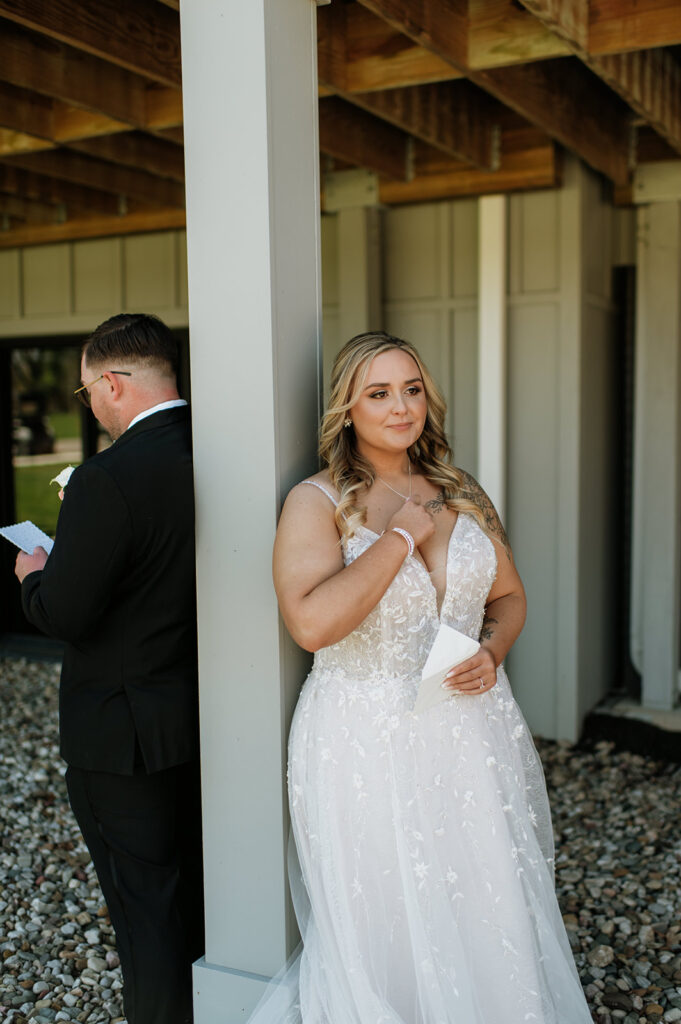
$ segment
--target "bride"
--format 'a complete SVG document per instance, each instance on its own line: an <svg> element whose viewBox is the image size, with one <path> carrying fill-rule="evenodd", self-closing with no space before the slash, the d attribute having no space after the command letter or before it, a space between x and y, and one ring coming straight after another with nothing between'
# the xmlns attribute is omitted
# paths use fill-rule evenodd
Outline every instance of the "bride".
<svg viewBox="0 0 681 1024"><path fill-rule="evenodd" d="M329 410L322 423L320 452L327 469L293 488L283 508L274 551L274 579L283 617L295 641L316 655L298 702L289 739L289 799L299 874L291 879L304 948L286 977L292 997L285 1013L279 1004L276 1020L296 1024L588 1024L590 1020L554 893L551 821L543 775L529 732L510 689L502 662L525 622L525 596L504 531L488 498L470 475L452 466L444 431L445 404L413 345L381 332L355 336L341 351L334 366ZM412 712L422 668L441 621L480 641L479 652L448 673L446 698L420 715Z"/></svg>

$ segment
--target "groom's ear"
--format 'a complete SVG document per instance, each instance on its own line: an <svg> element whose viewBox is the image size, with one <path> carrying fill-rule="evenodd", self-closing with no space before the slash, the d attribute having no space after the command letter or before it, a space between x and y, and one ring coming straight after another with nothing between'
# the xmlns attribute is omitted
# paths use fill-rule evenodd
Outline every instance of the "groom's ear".
<svg viewBox="0 0 681 1024"><path fill-rule="evenodd" d="M109 397L115 401L120 399L125 387L125 383L128 379L127 377L109 372L103 373L104 385L109 388Z"/></svg>

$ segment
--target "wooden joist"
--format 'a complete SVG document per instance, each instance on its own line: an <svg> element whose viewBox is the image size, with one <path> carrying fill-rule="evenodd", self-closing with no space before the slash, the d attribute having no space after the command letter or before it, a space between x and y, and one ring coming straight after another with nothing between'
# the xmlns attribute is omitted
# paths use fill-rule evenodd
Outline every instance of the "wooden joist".
<svg viewBox="0 0 681 1024"><path fill-rule="evenodd" d="M382 181L379 185L379 196L382 203L391 204L438 200L460 196L487 194L533 188L556 187L560 184L560 165L554 144L535 129L524 133L504 133L499 170L492 173L477 170L465 164L447 160L441 153L421 144L416 144L414 157L415 175L410 182L403 183Z"/></svg>
<svg viewBox="0 0 681 1024"><path fill-rule="evenodd" d="M498 115L496 106L484 92L465 80L358 94L348 94L347 98L369 112L403 130L413 137L442 150L451 156L481 169L494 170L498 162Z"/></svg>
<svg viewBox="0 0 681 1024"><path fill-rule="evenodd" d="M105 215L115 215L119 212L120 202L119 197L111 193L81 186L47 175L25 170L0 162L0 193L20 197L57 205L64 205L69 213L76 212L98 211Z"/></svg>
<svg viewBox="0 0 681 1024"><path fill-rule="evenodd" d="M168 209L163 208L150 211L146 210L121 216L95 216L72 219L56 224L19 226L12 229L0 232L0 249L38 245L81 239L94 238L183 228L186 222L185 211L173 208Z"/></svg>
<svg viewBox="0 0 681 1024"><path fill-rule="evenodd" d="M88 139L68 144L70 149L115 164L129 167L178 182L184 182L184 157L182 149L171 142L149 136L139 132L126 132L115 135Z"/></svg>
<svg viewBox="0 0 681 1024"><path fill-rule="evenodd" d="M629 129L627 109L604 86L600 88L588 71L570 58L558 58L553 60L491 69L467 69L469 79L553 138L582 157L584 161L616 182L626 181L629 174ZM462 12L463 0L421 0L417 5L404 0L360 0L361 3L440 57L465 71L466 51L466 20ZM527 3L544 3L554 19L556 9L562 9L568 24L572 23L566 12L578 9L583 0L527 0Z"/></svg>
<svg viewBox="0 0 681 1024"><path fill-rule="evenodd" d="M401 0L359 0L364 7L387 22L397 32L405 35L461 72L465 71L467 60L468 18L467 13L467 0Z"/></svg>
<svg viewBox="0 0 681 1024"><path fill-rule="evenodd" d="M596 56L591 52L591 33L587 0L522 0L523 4L547 25L556 30L583 62L647 123L654 127L673 148L681 153L681 68L677 60L666 50L637 50L630 53ZM679 22L681 30L681 2L675 0ZM652 4L644 0L643 7L650 11Z"/></svg>
<svg viewBox="0 0 681 1024"><path fill-rule="evenodd" d="M172 86L180 86L181 78L179 15L152 0L70 0L0 0L0 16L50 38L101 58L144 77Z"/></svg>
<svg viewBox="0 0 681 1024"><path fill-rule="evenodd" d="M319 81L328 96L334 91L333 82L345 93L364 92L410 86L461 78L462 73L376 16L359 4L344 5L335 2L317 9Z"/></svg>
<svg viewBox="0 0 681 1024"><path fill-rule="evenodd" d="M0 193L0 217L8 217L26 224L50 224L62 222L64 218L65 209L59 205L52 205L32 200L6 195Z"/></svg>
<svg viewBox="0 0 681 1024"><path fill-rule="evenodd" d="M468 42L467 67L474 69L492 68L568 55L571 51L569 45L558 35L552 31L540 20L518 5L517 0L468 0Z"/></svg>
<svg viewBox="0 0 681 1024"><path fill-rule="evenodd" d="M677 0L589 0L588 52L593 56L681 44L681 3Z"/></svg>
<svg viewBox="0 0 681 1024"><path fill-rule="evenodd" d="M409 140L403 132L336 97L330 97L319 101L319 143L321 152L354 165L368 169L396 180L406 180L409 176Z"/></svg>
<svg viewBox="0 0 681 1024"><path fill-rule="evenodd" d="M146 119L146 97L145 80L127 70L108 63L57 41L40 36L10 22L3 21L0 26L0 80L85 109L92 110L135 127L143 127Z"/></svg>
<svg viewBox="0 0 681 1024"><path fill-rule="evenodd" d="M7 165L60 179L64 181L139 200L152 205L183 208L184 204L184 188L181 184L155 176L143 171L117 165L73 152L59 149L30 154L26 153L7 158L3 162Z"/></svg>

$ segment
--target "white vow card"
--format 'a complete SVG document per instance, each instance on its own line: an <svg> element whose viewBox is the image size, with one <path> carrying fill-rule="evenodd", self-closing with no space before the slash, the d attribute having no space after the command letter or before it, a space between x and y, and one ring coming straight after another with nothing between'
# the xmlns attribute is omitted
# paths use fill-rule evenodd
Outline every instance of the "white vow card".
<svg viewBox="0 0 681 1024"><path fill-rule="evenodd" d="M54 543L51 538L30 521L23 522L0 528L0 534L28 554L32 554L35 547L39 546L44 548L49 555Z"/></svg>
<svg viewBox="0 0 681 1024"><path fill-rule="evenodd" d="M448 671L475 654L480 646L478 642L453 628L442 623L422 671L422 679L413 709L413 713L422 713L442 701L455 696L451 690L443 689L441 685Z"/></svg>

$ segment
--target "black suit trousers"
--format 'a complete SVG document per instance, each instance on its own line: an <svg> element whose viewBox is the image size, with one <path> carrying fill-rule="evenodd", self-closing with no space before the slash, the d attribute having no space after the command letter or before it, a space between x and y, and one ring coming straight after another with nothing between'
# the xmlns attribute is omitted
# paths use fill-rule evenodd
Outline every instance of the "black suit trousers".
<svg viewBox="0 0 681 1024"><path fill-rule="evenodd" d="M124 1006L128 1024L184 1024L192 1020L192 988L191 963L204 953L204 931L199 774L198 764L192 762L149 774L139 769L132 776L78 769L69 765L66 775L70 803L93 860L116 935L123 976Z"/></svg>

